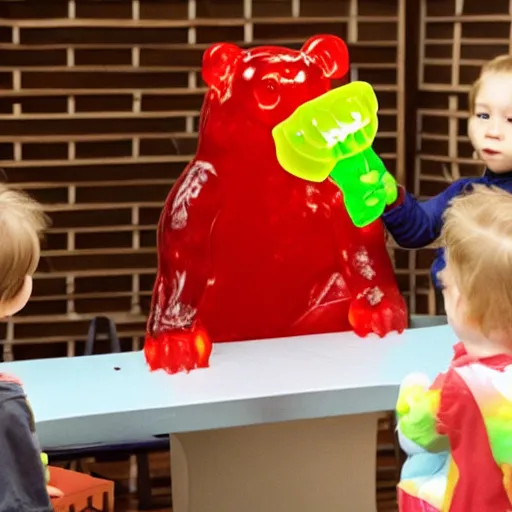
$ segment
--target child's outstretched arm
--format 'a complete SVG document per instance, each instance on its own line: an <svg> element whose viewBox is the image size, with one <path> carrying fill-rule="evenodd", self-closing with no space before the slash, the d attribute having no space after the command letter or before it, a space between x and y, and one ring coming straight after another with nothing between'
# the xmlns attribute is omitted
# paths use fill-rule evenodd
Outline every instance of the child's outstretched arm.
<svg viewBox="0 0 512 512"><path fill-rule="evenodd" d="M439 238L443 222L443 216L451 200L463 193L468 184L468 180L462 179L453 183L437 196L425 201L419 201L411 194L400 187L397 201L387 209L382 218L388 230L398 245L402 247L412 249L425 247Z"/></svg>
<svg viewBox="0 0 512 512"><path fill-rule="evenodd" d="M453 183L440 194L426 201L419 201L411 194L400 187L397 201L386 210L382 217L387 229L399 246L411 249L424 247L434 242L440 235L443 222L443 216L451 200L463 192L468 182L463 179Z"/></svg>
<svg viewBox="0 0 512 512"><path fill-rule="evenodd" d="M43 464L34 431L34 422L32 413L20 384L16 382L0 379L0 490L0 510L7 512L48 512L52 510L47 490Z"/></svg>

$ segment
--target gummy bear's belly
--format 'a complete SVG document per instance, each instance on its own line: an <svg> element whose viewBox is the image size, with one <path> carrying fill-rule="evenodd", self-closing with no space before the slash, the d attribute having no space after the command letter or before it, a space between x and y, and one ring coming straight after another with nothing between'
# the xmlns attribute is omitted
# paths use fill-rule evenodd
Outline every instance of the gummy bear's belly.
<svg viewBox="0 0 512 512"><path fill-rule="evenodd" d="M315 214L305 202L287 196L284 190L278 203L269 204L256 193L245 201L232 204L221 213L213 230L212 247L213 275L198 314L214 341L242 340L348 330L348 305L349 295L340 273L339 258L332 225L327 215Z"/></svg>

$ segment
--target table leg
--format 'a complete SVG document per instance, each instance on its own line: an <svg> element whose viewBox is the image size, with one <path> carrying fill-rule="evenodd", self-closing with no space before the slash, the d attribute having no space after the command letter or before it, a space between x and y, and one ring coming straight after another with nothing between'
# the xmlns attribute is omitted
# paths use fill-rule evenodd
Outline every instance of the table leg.
<svg viewBox="0 0 512 512"><path fill-rule="evenodd" d="M242 427L171 435L173 512L317 512L376 512L376 455L378 414L366 414Z"/></svg>

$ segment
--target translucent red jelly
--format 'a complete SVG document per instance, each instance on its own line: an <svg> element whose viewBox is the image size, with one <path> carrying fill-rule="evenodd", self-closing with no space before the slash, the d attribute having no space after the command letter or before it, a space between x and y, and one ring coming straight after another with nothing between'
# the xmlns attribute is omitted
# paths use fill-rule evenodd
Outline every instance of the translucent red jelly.
<svg viewBox="0 0 512 512"><path fill-rule="evenodd" d="M330 179L322 183L310 183L290 175L279 166L271 131L275 125L285 119L301 104L330 90L330 80L342 78L348 71L348 52L344 42L335 36L317 36L308 40L300 51L277 47L258 47L246 51L232 44L216 44L204 53L202 74L209 88L202 108L197 153L171 190L161 216L158 231L159 260L144 350L150 369L164 369L170 373L208 366L212 342L238 341L306 334L353 330L362 337L372 332L382 336L393 330L402 331L407 323L406 306L398 290L385 242L384 230L380 220L362 230L354 227L344 207L341 192Z"/></svg>

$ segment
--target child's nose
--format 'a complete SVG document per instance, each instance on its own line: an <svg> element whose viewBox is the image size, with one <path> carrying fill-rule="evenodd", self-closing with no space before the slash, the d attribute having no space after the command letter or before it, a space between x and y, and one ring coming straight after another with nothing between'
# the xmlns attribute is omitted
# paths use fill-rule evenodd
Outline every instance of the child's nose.
<svg viewBox="0 0 512 512"><path fill-rule="evenodd" d="M503 129L500 122L496 121L488 123L486 132L486 136L490 138L499 139L503 138Z"/></svg>

